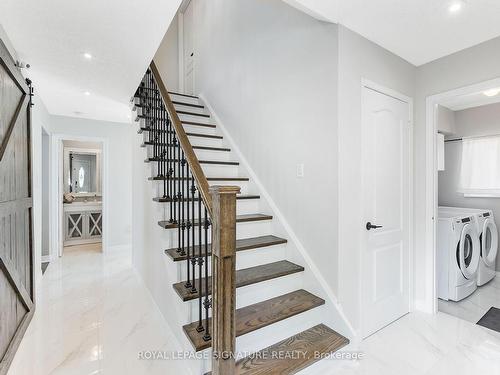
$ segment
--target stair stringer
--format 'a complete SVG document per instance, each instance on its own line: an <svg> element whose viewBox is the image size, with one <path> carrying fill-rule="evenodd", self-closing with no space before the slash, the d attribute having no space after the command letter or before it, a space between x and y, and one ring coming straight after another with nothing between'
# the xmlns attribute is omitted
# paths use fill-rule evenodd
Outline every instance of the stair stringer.
<svg viewBox="0 0 500 375"><path fill-rule="evenodd" d="M304 265L305 271L302 276L304 288L317 295L325 299L326 303L322 309L324 313L323 317L324 323L331 327L341 334L350 339L351 343L350 348L360 341L356 334L356 331L350 323L333 291L330 287L303 245L270 195L238 146L222 121L204 94L199 94L200 101L204 104L216 123L218 128L224 137L225 142L235 154L240 162L240 166L245 170L261 196L261 208L267 207L267 212L273 215L273 225L275 229L274 234L288 238L287 251L287 259L298 264Z"/></svg>

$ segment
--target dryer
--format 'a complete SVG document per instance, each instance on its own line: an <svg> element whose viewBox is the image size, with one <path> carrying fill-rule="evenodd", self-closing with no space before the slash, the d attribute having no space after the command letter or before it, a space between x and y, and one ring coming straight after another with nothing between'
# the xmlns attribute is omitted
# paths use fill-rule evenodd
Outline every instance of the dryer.
<svg viewBox="0 0 500 375"><path fill-rule="evenodd" d="M456 213L444 211L438 211L437 258L438 298L445 300L459 301L472 294L477 288L477 273L479 265L480 255L480 244L476 226L473 216L466 216Z"/></svg>
<svg viewBox="0 0 500 375"><path fill-rule="evenodd" d="M481 286L492 280L496 275L496 259L498 252L498 233L492 210L454 207L440 206L438 211L443 212L445 211L459 213L466 215L474 215L476 225L479 236L481 249L477 280L477 285Z"/></svg>

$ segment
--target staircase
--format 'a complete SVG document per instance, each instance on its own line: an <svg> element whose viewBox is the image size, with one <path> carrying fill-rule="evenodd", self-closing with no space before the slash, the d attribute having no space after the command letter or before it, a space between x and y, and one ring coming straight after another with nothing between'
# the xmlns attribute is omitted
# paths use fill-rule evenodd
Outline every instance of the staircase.
<svg viewBox="0 0 500 375"><path fill-rule="evenodd" d="M304 267L286 259L287 239L268 232L268 228L257 225L272 222L273 216L260 211L260 195L252 192L252 180L248 178L219 133L203 104L197 97L167 91L153 62L132 99L139 134L143 135L142 147L147 148L148 157L143 161L153 170L150 180L157 184L160 195L151 198L164 207L165 217L157 223L175 239L175 246L164 250L166 259L182 268L184 277L172 286L179 298L177 304L191 303L195 320L183 326L183 331L196 352L212 348L214 352L223 354L212 359L212 373L221 375L240 374L294 374L318 361L324 355L335 352L349 343L348 339L323 324L317 324L244 358L236 360L236 338L255 332L288 319L301 316L324 305L325 300L301 288L270 298L236 307L236 289L252 286L272 287L271 283L304 273ZM273 254L274 261L262 263L258 259L266 259L262 252L266 249ZM248 259L257 260L254 266ZM246 260L239 259L245 254Z"/></svg>

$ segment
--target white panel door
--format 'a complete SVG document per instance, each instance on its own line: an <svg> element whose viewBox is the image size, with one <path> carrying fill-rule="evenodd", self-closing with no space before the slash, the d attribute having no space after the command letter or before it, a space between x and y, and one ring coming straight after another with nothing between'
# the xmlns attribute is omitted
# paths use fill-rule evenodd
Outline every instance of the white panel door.
<svg viewBox="0 0 500 375"><path fill-rule="evenodd" d="M409 312L409 280L410 276L409 261L410 167L410 104L365 87L363 87L363 117L362 121L364 218L364 247L361 259L362 295L362 336L366 337Z"/></svg>
<svg viewBox="0 0 500 375"><path fill-rule="evenodd" d="M183 19L183 26L184 60L184 90L187 95L195 95L195 62L194 39L194 6L193 1L191 1L184 12Z"/></svg>

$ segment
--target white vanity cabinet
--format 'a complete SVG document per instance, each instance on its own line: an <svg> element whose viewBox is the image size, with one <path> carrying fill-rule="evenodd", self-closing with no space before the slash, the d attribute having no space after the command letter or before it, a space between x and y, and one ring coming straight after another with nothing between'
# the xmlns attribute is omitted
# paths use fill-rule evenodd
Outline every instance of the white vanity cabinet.
<svg viewBox="0 0 500 375"><path fill-rule="evenodd" d="M91 202L87 203L78 203L64 204L64 219L65 235L64 246L100 242L102 239L103 222L102 217L102 207L100 202Z"/></svg>

